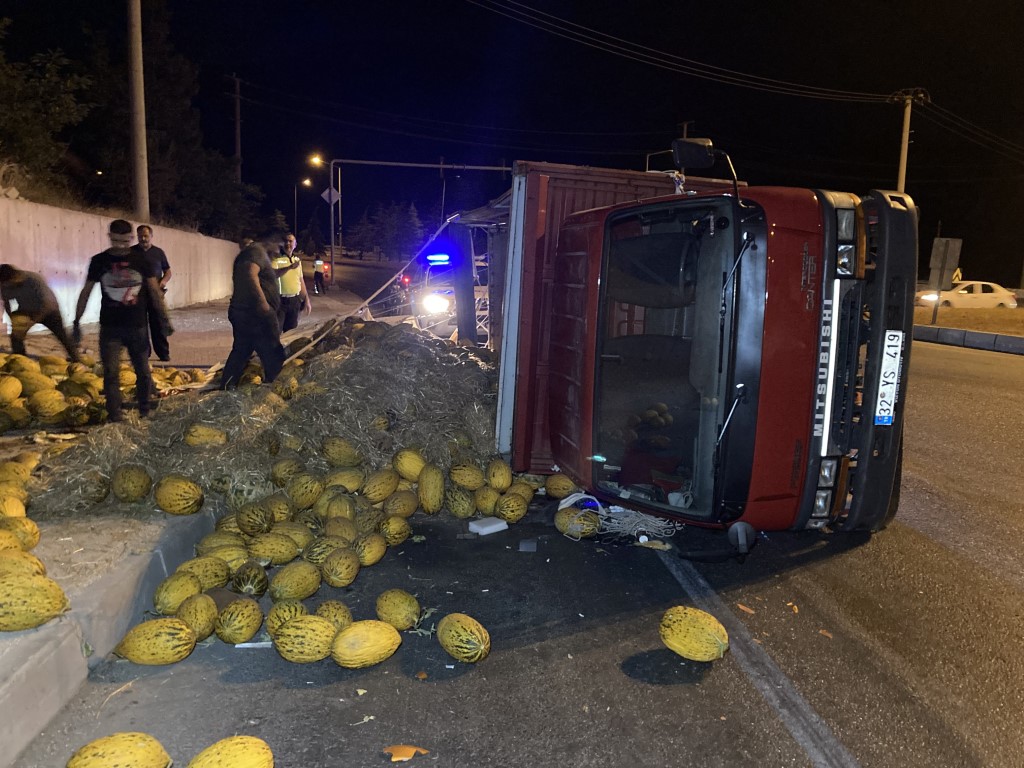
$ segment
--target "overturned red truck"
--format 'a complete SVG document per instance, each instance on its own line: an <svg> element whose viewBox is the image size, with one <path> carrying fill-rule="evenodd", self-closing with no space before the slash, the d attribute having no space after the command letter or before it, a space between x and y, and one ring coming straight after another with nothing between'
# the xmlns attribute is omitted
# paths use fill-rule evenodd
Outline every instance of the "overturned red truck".
<svg viewBox="0 0 1024 768"><path fill-rule="evenodd" d="M894 517L899 499L903 421L917 261L917 210L908 195L878 189L863 196L827 190L741 185L736 180L690 179L672 175L518 162L511 192L486 214L472 212L461 225L487 228L491 255L491 343L501 356L496 445L518 471L565 473L599 500L695 525L726 528L742 522L758 530L880 530ZM678 140L673 149L679 167L708 167L721 154L706 140Z"/></svg>

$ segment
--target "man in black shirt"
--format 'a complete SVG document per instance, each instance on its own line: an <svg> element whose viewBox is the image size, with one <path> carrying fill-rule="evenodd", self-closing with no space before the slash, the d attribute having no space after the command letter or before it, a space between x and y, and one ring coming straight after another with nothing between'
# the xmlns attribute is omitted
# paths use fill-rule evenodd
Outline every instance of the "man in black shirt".
<svg viewBox="0 0 1024 768"><path fill-rule="evenodd" d="M166 286L172 275L172 271L164 251L159 247L152 244L152 238L153 232L150 226L143 224L136 228L138 243L132 246L132 250L140 253L146 258L157 281L162 293L166 293ZM155 352L160 360L165 362L170 360L169 342L163 333L159 317L154 313L150 313L148 321L151 341L151 350Z"/></svg>
<svg viewBox="0 0 1024 768"><path fill-rule="evenodd" d="M286 355L280 341L281 332L278 317L281 300L278 284L279 273L288 269L275 270L265 249L251 240L243 243L243 248L234 260L232 272L233 290L228 310L228 316L233 332L233 345L222 371L220 389L235 388L253 352L259 356L264 370L264 381L272 382L281 371Z"/></svg>
<svg viewBox="0 0 1024 768"><path fill-rule="evenodd" d="M26 355L25 337L32 326L38 323L48 328L66 349L72 363L79 360L78 352L67 334L57 298L42 276L34 272L19 269L9 264L0 264L0 292L2 292L4 309L10 317L12 326L11 341L12 353ZM12 307L11 301L17 301L17 308Z"/></svg>
<svg viewBox="0 0 1024 768"><path fill-rule="evenodd" d="M120 387L120 361L122 348L127 349L136 377L136 388L139 411L142 417L148 416L151 406L152 381L148 360L148 333L147 312L156 312L166 337L173 333L158 284L145 257L131 250L132 228L129 222L119 219L110 223L109 232L111 247L91 258L86 281L78 299L73 329L76 345L81 339L80 322L94 286L98 283L101 289L100 327L99 342L104 374L104 389L109 421L120 421L122 417L122 395Z"/></svg>

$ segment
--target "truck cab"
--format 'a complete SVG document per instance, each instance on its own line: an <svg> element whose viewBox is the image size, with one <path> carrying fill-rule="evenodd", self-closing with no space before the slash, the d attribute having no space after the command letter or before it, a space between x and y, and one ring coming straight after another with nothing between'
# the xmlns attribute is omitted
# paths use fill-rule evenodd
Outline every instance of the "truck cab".
<svg viewBox="0 0 1024 768"><path fill-rule="evenodd" d="M542 340L546 364L525 373L543 382L544 418L520 414L511 420L513 465L525 468L540 469L539 435L546 437L550 463L602 501L698 525L723 528L741 520L759 530L814 529L880 529L896 514L901 463L903 418L917 260L916 209L907 195L875 190L862 197L842 191L734 185L731 189L711 188L630 201L572 213L561 220L549 269L548 312L534 313L529 324L519 320L521 354L524 333ZM532 443L516 443L516 429L533 434Z"/></svg>

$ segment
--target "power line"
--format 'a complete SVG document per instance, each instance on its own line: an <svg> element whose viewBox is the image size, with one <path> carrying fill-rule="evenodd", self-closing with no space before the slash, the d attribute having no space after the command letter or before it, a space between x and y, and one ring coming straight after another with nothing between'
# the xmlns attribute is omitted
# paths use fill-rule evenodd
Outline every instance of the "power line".
<svg viewBox="0 0 1024 768"><path fill-rule="evenodd" d="M866 102L886 102L890 94L849 91L806 85L748 74L687 59L610 35L531 8L513 0L465 0L470 3L491 12L559 37L624 58L703 79L755 90L822 100Z"/></svg>
<svg viewBox="0 0 1024 768"><path fill-rule="evenodd" d="M934 104L925 104L926 109L933 121L954 133L995 151L1004 150L1015 155L1024 156L1024 147L1001 137L962 118L948 110Z"/></svg>
<svg viewBox="0 0 1024 768"><path fill-rule="evenodd" d="M356 111L365 113L372 117L377 117L404 123L413 122L423 123L427 126L435 126L460 129L483 130L504 133L536 134L556 136L629 137L652 136L664 136L666 131L645 130L613 132L581 131L559 131L543 129L527 129L452 122L414 116L391 113L336 102L326 101L322 98L299 95L249 81L241 81L253 88L296 101L306 102L339 109L347 112Z"/></svg>
<svg viewBox="0 0 1024 768"><path fill-rule="evenodd" d="M291 109L282 105L250 97L242 96L241 101L276 111L287 112L290 116L300 115L304 117L381 133L386 133L458 145L543 153L555 153L588 155L593 156L627 156L641 158L648 150L644 149L624 150L594 150L584 149L577 146L567 147L518 145L492 141L473 141L440 135L420 133L413 131L368 124L322 114Z"/></svg>
<svg viewBox="0 0 1024 768"><path fill-rule="evenodd" d="M762 77L699 62L616 37L535 9L515 0L465 0L480 8L542 31L613 55L695 77L738 87L811 99L856 102L884 102L893 100L895 95L833 89ZM960 137L1016 162L1024 162L1024 147L1009 141L931 102L926 95L918 103L926 119Z"/></svg>

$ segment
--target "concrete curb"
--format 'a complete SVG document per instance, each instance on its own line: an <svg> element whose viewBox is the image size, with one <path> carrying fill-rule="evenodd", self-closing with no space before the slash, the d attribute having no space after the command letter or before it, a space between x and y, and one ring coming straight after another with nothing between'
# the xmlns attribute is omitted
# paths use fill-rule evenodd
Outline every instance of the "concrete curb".
<svg viewBox="0 0 1024 768"><path fill-rule="evenodd" d="M1013 354L1024 355L1024 337L933 326L914 325L913 330L913 340L919 341Z"/></svg>
<svg viewBox="0 0 1024 768"><path fill-rule="evenodd" d="M214 528L216 517L212 508L190 517L168 517L157 547L152 552L130 555L109 572L80 592L68 594L73 609L59 619L36 629L4 634L0 642L0 668L10 672L0 683L0 743L5 745L0 754L0 768L9 768L23 751L74 696L92 669L106 658L131 626L140 622L151 605L152 594L160 582L182 562L192 557L195 543Z"/></svg>

